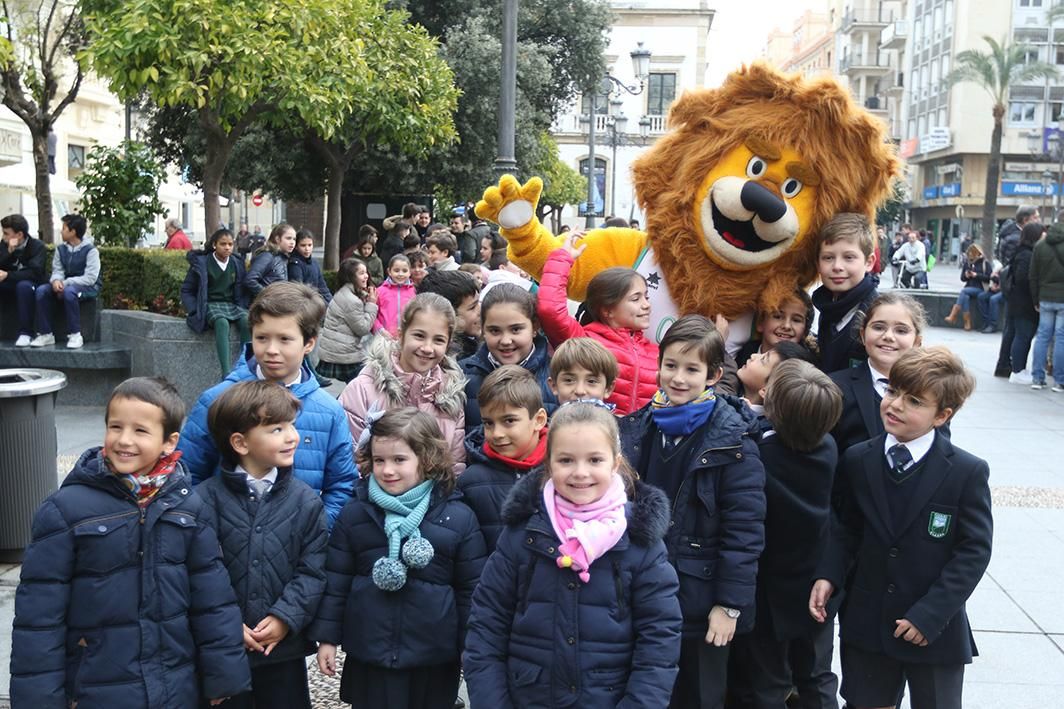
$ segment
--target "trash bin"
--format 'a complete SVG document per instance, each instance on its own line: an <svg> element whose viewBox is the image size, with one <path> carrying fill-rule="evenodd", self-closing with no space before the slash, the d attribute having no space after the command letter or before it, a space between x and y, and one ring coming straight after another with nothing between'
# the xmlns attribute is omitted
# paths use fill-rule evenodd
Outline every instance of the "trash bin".
<svg viewBox="0 0 1064 709"><path fill-rule="evenodd" d="M59 390L66 386L67 378L62 372L43 369L0 369L0 562L18 562L30 540L33 514L44 499L58 488L58 477L56 465L57 439L55 420L55 405Z"/></svg>

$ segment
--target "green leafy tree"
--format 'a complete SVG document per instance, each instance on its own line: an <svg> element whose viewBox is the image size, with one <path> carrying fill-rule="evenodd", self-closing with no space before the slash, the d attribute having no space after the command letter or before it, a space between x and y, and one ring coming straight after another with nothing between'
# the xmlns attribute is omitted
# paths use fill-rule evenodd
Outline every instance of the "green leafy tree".
<svg viewBox="0 0 1064 709"><path fill-rule="evenodd" d="M993 253L994 240L996 235L995 218L1001 166L1001 145L1004 121L1010 87L1042 79L1049 79L1057 76L1057 69L1052 65L1039 61L1026 61L1030 46L1020 43L1009 43L1007 39L1000 42L989 36L983 36L989 51L967 50L957 53L954 70L944 79L948 87L963 82L970 82L979 85L990 95L992 102L993 127L986 181L980 240L984 253Z"/></svg>
<svg viewBox="0 0 1064 709"><path fill-rule="evenodd" d="M207 230L220 223L219 195L225 170L236 141L255 123L271 113L292 114L314 118L329 135L348 118L345 111L327 111L336 105L336 97L355 93L364 80L366 69L360 58L364 38L354 42L340 30L351 14L338 12L339 3L328 0L295 0L266 2L249 0L127 0L87 0L86 23L94 39L86 55L119 96L127 99L144 93L154 103L168 107L184 106L193 110L205 144L202 174Z"/></svg>
<svg viewBox="0 0 1064 709"><path fill-rule="evenodd" d="M301 122L307 126L307 142L323 161L327 170L327 210L325 232L325 268L338 268L342 197L345 177L353 162L364 154L369 145L387 146L404 160L425 158L435 146L452 144L456 137L453 119L458 97L451 70L439 55L439 46L423 27L408 25L406 12L392 10L369 16L359 11L354 3L347 0L337 5L349 15L340 23L352 42L361 37L372 37L373 41L365 43L362 58L365 63L367 85L356 92L338 98L334 111L346 114L343 123L336 125L321 120L328 112L301 117Z"/></svg>
<svg viewBox="0 0 1064 709"><path fill-rule="evenodd" d="M574 169L560 159L558 146L549 133L543 132L539 138L542 158L540 163L530 166L530 173L540 175L544 182L544 190L541 196L537 210L540 221L545 223L546 218L550 217L552 231L556 233L560 230L561 213L564 206L578 203L585 198L587 191L587 180Z"/></svg>
<svg viewBox="0 0 1064 709"><path fill-rule="evenodd" d="M151 149L140 143L128 142L116 148L97 147L89 156L84 170L75 181L82 194L79 205L80 212L89 222L95 241L99 244L132 247L150 228L156 216L166 212L158 196L159 189L165 178L165 171Z"/></svg>
<svg viewBox="0 0 1064 709"><path fill-rule="evenodd" d="M39 232L46 242L54 241L54 224L47 145L48 136L61 113L75 100L84 77L84 70L76 55L84 45L85 37L77 5L63 0L55 0L31 3L5 1L0 6L4 21L4 36L0 40L0 83L4 105L26 124L32 140ZM59 91L61 83L66 91Z"/></svg>

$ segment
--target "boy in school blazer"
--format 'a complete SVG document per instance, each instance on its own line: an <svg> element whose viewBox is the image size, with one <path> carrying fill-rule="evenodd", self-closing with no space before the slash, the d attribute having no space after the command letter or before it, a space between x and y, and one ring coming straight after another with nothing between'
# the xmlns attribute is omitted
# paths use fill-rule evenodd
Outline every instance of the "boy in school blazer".
<svg viewBox="0 0 1064 709"><path fill-rule="evenodd" d="M842 695L850 705L867 707L893 706L907 681L913 709L960 709L964 667L977 653L964 605L985 571L991 556L992 522L988 463L958 448L937 430L956 412L974 388L974 380L957 357L943 346L907 351L893 366L881 409L885 433L846 451L839 473L847 478L846 498L810 598L810 614L823 623L828 597L848 579L841 620Z"/></svg>

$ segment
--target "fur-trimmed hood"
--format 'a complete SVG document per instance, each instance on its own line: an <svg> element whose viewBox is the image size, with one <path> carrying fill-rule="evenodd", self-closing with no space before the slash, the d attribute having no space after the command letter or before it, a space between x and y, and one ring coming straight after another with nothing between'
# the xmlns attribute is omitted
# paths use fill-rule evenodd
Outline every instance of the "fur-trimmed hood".
<svg viewBox="0 0 1064 709"><path fill-rule="evenodd" d="M426 374L404 373L398 367L398 343L386 336L379 335L372 340L367 350L366 368L377 390L385 394L394 407L415 405L420 401L429 401L448 417L456 418L463 413L465 402L465 377L453 357L446 355L438 366Z"/></svg>
<svg viewBox="0 0 1064 709"><path fill-rule="evenodd" d="M628 522L627 533L632 543L645 547L649 546L663 539L667 530L670 517L670 511L668 499L662 491L656 487L637 481L635 485L635 494L626 507ZM502 518L505 524L513 526L523 524L535 515L540 514L546 519L546 514L542 509L542 478L538 475L525 475L516 482L502 507Z"/></svg>

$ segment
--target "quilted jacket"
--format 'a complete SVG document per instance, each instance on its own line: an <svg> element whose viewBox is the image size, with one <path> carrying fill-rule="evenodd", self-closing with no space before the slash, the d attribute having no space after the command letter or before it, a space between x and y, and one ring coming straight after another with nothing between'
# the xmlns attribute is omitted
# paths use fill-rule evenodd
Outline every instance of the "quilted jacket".
<svg viewBox="0 0 1064 709"><path fill-rule="evenodd" d="M371 580L374 562L388 554L388 542L383 530L384 512L368 500L368 478L358 484L353 500L345 507L330 538L326 564L327 588L309 636L315 641L342 644L345 652L359 662L390 669L405 669L458 661L463 644L473 590L481 574L486 554L483 539L472 511L461 502L460 492L445 495L435 488L419 532L433 546L433 558L424 569L409 569L406 583L398 592L381 591Z"/></svg>
<svg viewBox="0 0 1064 709"><path fill-rule="evenodd" d="M11 706L38 709L109 709L113 708L198 709L201 699L233 696L251 689L250 672L243 645L240 612L221 559L217 537L204 518L203 500L193 492L186 468L180 463L149 505L142 510L122 481L108 470L99 447L85 451L59 490L46 499L35 516L16 594L11 660Z"/></svg>
<svg viewBox="0 0 1064 709"><path fill-rule="evenodd" d="M482 343L473 355L458 362L466 378L465 388L466 396L465 410L466 424L471 428L482 423L477 397L484 380L496 367L489 358L487 347ZM540 334L533 339L534 350L529 359L523 366L535 376L541 390L545 410L550 415L558 408L558 402L548 383L549 373L549 357L547 340Z"/></svg>
<svg viewBox="0 0 1064 709"><path fill-rule="evenodd" d="M658 345L639 331L611 328L599 321L583 326L569 314L566 295L566 287L574 259L563 249L557 249L548 258L544 266L537 301L537 310L544 332L552 346L556 347L566 340L577 337L590 337L606 347L618 361L618 375L613 393L607 400L617 406L616 413L622 415L637 410L651 399L657 390Z"/></svg>
<svg viewBox="0 0 1064 709"><path fill-rule="evenodd" d="M350 496L357 473L353 457L351 440L343 410L328 393L320 389L317 381L304 363L301 382L289 388L300 401L302 406L294 424L302 437L295 454L294 475L320 494L331 525ZM238 382L255 380L257 366L251 345L247 345L243 358L225 379L202 394L189 415L182 430L179 445L194 482L198 483L220 472L220 457L207 426L207 415L211 404L224 391Z"/></svg>
<svg viewBox="0 0 1064 709"><path fill-rule="evenodd" d="M215 530L222 548L222 556L241 609L244 624L253 628L268 615L274 615L288 626L289 633L267 656L256 651L248 654L252 666L281 662L315 653L315 647L306 637L305 630L313 619L325 587L325 555L328 538L327 520L319 495L307 485L293 476L291 468L280 469L275 483L261 500L250 493L245 473L223 468L221 476L212 477L197 488L197 492L204 500L204 518Z"/></svg>
<svg viewBox="0 0 1064 709"><path fill-rule="evenodd" d="M365 360L365 343L378 313L378 304L365 302L357 296L350 284L345 284L335 295L333 300L329 303L319 341L319 354L322 361L340 364L351 364Z"/></svg>
<svg viewBox="0 0 1064 709"><path fill-rule="evenodd" d="M681 620L676 573L668 561L663 538L669 523L669 503L662 491L638 482L635 497L627 506L628 530L611 550L591 564L589 582L583 584L572 570L557 567L557 539L543 506L539 476L527 475L515 485L502 514L507 525L475 591L463 665L472 705L502 709L521 707L640 707L658 709L668 706L678 668Z"/></svg>
<svg viewBox="0 0 1064 709"><path fill-rule="evenodd" d="M262 250L253 257L245 278L244 287L249 299L253 299L267 286L275 282L288 280L287 258L279 253L274 253L267 250Z"/></svg>

